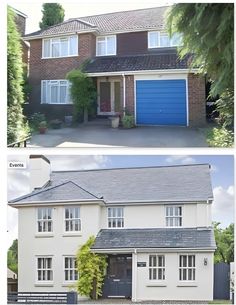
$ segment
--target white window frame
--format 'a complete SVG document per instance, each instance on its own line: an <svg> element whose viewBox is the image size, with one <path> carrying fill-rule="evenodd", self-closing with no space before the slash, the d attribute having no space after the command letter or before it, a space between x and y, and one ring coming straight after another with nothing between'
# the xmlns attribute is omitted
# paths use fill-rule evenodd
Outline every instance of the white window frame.
<svg viewBox="0 0 236 305"><path fill-rule="evenodd" d="M63 256L63 263L64 279L64 283L73 283L77 281L78 279L78 273L76 265L76 256L70 255L67 255ZM65 263L66 259L73 259L74 261L74 265L73 267L75 268L66 268L66 264ZM72 271L73 277L73 279L71 280L66 280L66 271ZM74 277L77 275L77 278Z"/></svg>
<svg viewBox="0 0 236 305"><path fill-rule="evenodd" d="M37 207L36 210L36 230L37 234L44 235L49 234L49 235L53 234L53 209L50 207ZM39 209L46 210L50 209L51 211L51 219L38 218L38 215ZM44 223L44 222L47 223L47 231L44 231L40 232L39 229L38 224L39 222ZM48 223L51 222L51 231L48 231ZM47 215L49 214L47 213L46 213Z"/></svg>
<svg viewBox="0 0 236 305"><path fill-rule="evenodd" d="M53 284L54 277L53 270L53 256L51 255L39 255L41 256L36 256L36 283L39 284ZM38 259L51 259L51 268L44 268L38 269ZM38 277L38 273L39 271L43 271L48 272L46 271L51 271L51 273L52 279L50 280L46 279L48 280L39 280Z"/></svg>
<svg viewBox="0 0 236 305"><path fill-rule="evenodd" d="M194 254L183 254L179 255L179 281L182 282L195 282L196 280L196 255ZM186 266L183 266L183 257L186 257ZM184 271L185 269L186 271L186 280L183 279ZM189 265L189 258L192 257L192 262L191 264L192 266ZM191 271L191 276L189 276L189 271Z"/></svg>
<svg viewBox="0 0 236 305"><path fill-rule="evenodd" d="M166 227L172 227L170 228L177 227L182 227L183 225L183 206L181 205L166 205L165 208L165 223ZM173 215L167 215L168 209L169 209L172 208L173 210ZM177 207L177 211L181 210L181 214L175 214L176 209ZM170 225L169 220L171 220L172 218L173 225ZM176 225L176 218L180 224Z"/></svg>
<svg viewBox="0 0 236 305"><path fill-rule="evenodd" d="M167 32L159 31L149 31L148 34L148 47L149 49L160 48L165 48L176 47L180 46L172 43L172 38L168 38L170 39L170 46L161 46L160 43L161 34L165 34L169 35L168 34ZM151 34L155 33L157 34L157 38L158 44L154 46L151 45L151 37L150 39Z"/></svg>
<svg viewBox="0 0 236 305"><path fill-rule="evenodd" d="M77 234L81 233L82 229L81 216L81 207L79 206L66 206L64 209L64 233L67 234ZM75 208L79 209L78 215L80 216L77 218L73 217L75 218L66 218L66 209L77 209ZM72 223L76 221L78 221L79 225L79 230L72 230L66 231L66 222L72 222ZM75 216L75 211L73 213ZM72 226L75 227L75 225Z"/></svg>
<svg viewBox="0 0 236 305"><path fill-rule="evenodd" d="M110 229L120 229L124 228L124 207L108 207L107 210L107 227ZM113 222L111 221L111 226L109 226L109 220L116 220L115 221L115 225L114 227L112 226ZM109 210L112 210L116 212L114 213L111 214L116 216L109 216ZM121 209L122 213L122 215L120 216L118 216L118 209ZM121 221L121 226L119 227L117 226L119 221Z"/></svg>
<svg viewBox="0 0 236 305"><path fill-rule="evenodd" d="M70 87L71 85L69 81L64 79L60 79L56 80L41 80L41 104L63 105L69 105L73 104L72 101L70 94ZM58 100L60 100L60 86L64 86L60 84L62 82L66 82L66 102L64 103L59 103L51 102L51 88L52 86L57 84L58 88ZM44 100L44 96L43 87L45 91L45 98Z"/></svg>
<svg viewBox="0 0 236 305"><path fill-rule="evenodd" d="M78 44L79 40L78 39L78 35L71 35L69 36L61 36L49 38L42 39L42 59L46 59L61 58L72 57L77 56L79 55L78 50ZM59 40L64 39L68 39L68 45L67 47L68 51L68 55L60 56L52 56L52 49L53 39L57 39ZM70 52L70 39L71 37L75 37L76 39L76 54L71 55ZM44 45L45 41L49 41L49 50L50 56L44 56ZM61 54L61 43L59 42L58 41L60 52Z"/></svg>
<svg viewBox="0 0 236 305"><path fill-rule="evenodd" d="M97 36L96 39L96 56L109 56L116 55L117 53L117 42L116 35L109 35L107 36ZM107 48L107 40L109 36L109 38L114 37L115 39L115 44L114 48L115 52L113 53L108 53ZM98 54L98 49L99 39L104 39L105 41L105 48L106 50L105 54Z"/></svg>
<svg viewBox="0 0 236 305"><path fill-rule="evenodd" d="M165 272L165 255L161 254L150 254L149 257L149 268L148 266L149 274L149 281L163 281L166 279ZM153 258L157 259L156 260L156 265L154 264L154 260ZM161 271L161 275L159 279L159 271ZM161 264L159 264L159 257L161 260ZM156 278L153 277L155 277L154 274L156 275Z"/></svg>

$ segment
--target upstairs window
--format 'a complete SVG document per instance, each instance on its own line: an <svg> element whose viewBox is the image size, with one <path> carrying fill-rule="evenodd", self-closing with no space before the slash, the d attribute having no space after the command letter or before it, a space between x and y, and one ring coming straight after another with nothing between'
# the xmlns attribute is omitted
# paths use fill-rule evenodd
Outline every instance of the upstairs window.
<svg viewBox="0 0 236 305"><path fill-rule="evenodd" d="M157 31L152 31L148 33L148 48L170 47L179 46L181 45L181 35L179 34L175 34L170 38L168 34L169 33Z"/></svg>
<svg viewBox="0 0 236 305"><path fill-rule="evenodd" d="M163 255L150 255L149 258L149 280L165 280L165 256Z"/></svg>
<svg viewBox="0 0 236 305"><path fill-rule="evenodd" d="M41 233L42 232L51 232L53 231L52 216L52 208L38 208L37 211L37 231Z"/></svg>
<svg viewBox="0 0 236 305"><path fill-rule="evenodd" d="M59 37L55 38L43 39L42 57L45 58L50 58L65 57L74 56L78 55L78 38L77 34L72 36L66 37Z"/></svg>
<svg viewBox="0 0 236 305"><path fill-rule="evenodd" d="M182 281L195 281L196 268L195 265L195 255L180 255L179 258L179 280Z"/></svg>
<svg viewBox="0 0 236 305"><path fill-rule="evenodd" d="M166 226L169 227L177 227L182 226L182 207L180 206L166 206Z"/></svg>
<svg viewBox="0 0 236 305"><path fill-rule="evenodd" d="M119 207L120 208L108 208L108 228L123 228L124 226L124 213L123 208Z"/></svg>
<svg viewBox="0 0 236 305"><path fill-rule="evenodd" d="M69 81L65 80L42 80L41 83L41 103L44 104L71 104L70 88L70 84Z"/></svg>
<svg viewBox="0 0 236 305"><path fill-rule="evenodd" d="M77 232L81 231L81 226L80 211L80 207L69 207L65 208L65 232Z"/></svg>
<svg viewBox="0 0 236 305"><path fill-rule="evenodd" d="M105 36L101 37L97 37L96 44L96 54L97 56L101 56L116 55L116 36Z"/></svg>

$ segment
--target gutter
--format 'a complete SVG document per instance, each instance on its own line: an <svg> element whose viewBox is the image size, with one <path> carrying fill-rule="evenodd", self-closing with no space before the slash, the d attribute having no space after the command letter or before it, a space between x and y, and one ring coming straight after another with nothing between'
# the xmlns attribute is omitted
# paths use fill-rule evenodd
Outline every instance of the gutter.
<svg viewBox="0 0 236 305"><path fill-rule="evenodd" d="M174 253L179 252L177 253L192 252L214 252L216 249L216 247L212 247L186 248L140 248L134 247L136 248L123 248L105 249L93 248L92 247L91 252L96 253L102 253L106 254L117 253L136 253L134 254L141 253L149 253L153 252L168 253Z"/></svg>

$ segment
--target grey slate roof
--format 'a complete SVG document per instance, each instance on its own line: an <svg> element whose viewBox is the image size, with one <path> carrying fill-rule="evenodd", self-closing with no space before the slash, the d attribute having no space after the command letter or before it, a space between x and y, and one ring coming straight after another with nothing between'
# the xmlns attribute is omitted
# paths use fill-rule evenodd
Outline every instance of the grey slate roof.
<svg viewBox="0 0 236 305"><path fill-rule="evenodd" d="M92 249L96 250L101 249L108 249L131 248L209 248L207 247L214 249L216 245L215 244L213 229L180 228L170 229L155 228L153 229L102 229L98 234Z"/></svg>
<svg viewBox="0 0 236 305"><path fill-rule="evenodd" d="M168 7L155 7L157 8L152 8L136 10L110 13L92 16L81 17L70 19L60 24L50 27L47 29L28 34L24 37L35 36L36 39L37 36L48 35L57 35L57 34L95 30L100 34L106 34L127 31L125 32L134 31L139 31L151 29L157 29L159 30L164 29L164 18L165 12Z"/></svg>
<svg viewBox="0 0 236 305"><path fill-rule="evenodd" d="M121 202L127 203L130 202L147 202L152 201L161 202L186 202L205 201L213 197L211 183L209 164L196 165L153 167L128 168L92 170L76 171L70 171L52 172L51 177L51 187L55 187L69 181L74 183L79 187L75 187L70 184L64 185L63 189L55 188L48 193L47 188L43 189L40 194L36 197L40 202L47 201L50 196L50 200L76 199L80 200L89 198L78 188L81 188L98 198L102 197L106 203L115 204ZM32 194L30 194L14 201L26 202L30 203Z"/></svg>
<svg viewBox="0 0 236 305"><path fill-rule="evenodd" d="M181 61L175 51L174 53L149 54L132 56L110 57L97 57L91 60L84 68L85 72L90 73L108 72L127 71L150 70L175 69L187 69L190 65L190 56L186 57Z"/></svg>
<svg viewBox="0 0 236 305"><path fill-rule="evenodd" d="M19 198L18 198L17 202L25 202L25 200L30 203L31 202L52 201L75 200L94 200L98 199L96 196L85 190L73 182L69 181L63 183L61 183L55 186L51 186L44 189L39 190L35 191L29 195L23 196Z"/></svg>

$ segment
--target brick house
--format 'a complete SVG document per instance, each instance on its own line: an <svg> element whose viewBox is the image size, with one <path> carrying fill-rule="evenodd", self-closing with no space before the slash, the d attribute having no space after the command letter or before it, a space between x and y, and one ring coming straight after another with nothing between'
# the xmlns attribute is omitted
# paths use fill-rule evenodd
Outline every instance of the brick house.
<svg viewBox="0 0 236 305"><path fill-rule="evenodd" d="M50 162L45 156L33 155L29 160L31 193L11 201L9 205L18 209L18 292L67 292L75 285L79 275L77 271L75 257L78 250L92 235L97 237L91 251L106 254L108 264L103 289L103 298L130 298L134 301L156 300L161 301L189 301L204 304L213 299L213 271L215 244L211 211L213 199L209 164L203 164L151 167L105 169L74 171L51 171Z"/></svg>
<svg viewBox="0 0 236 305"><path fill-rule="evenodd" d="M148 9L120 12L70 19L60 24L26 35L24 39L30 42L30 52L29 79L32 90L30 101L30 112L44 112L48 118L61 118L72 113L73 107L69 92L69 82L65 79L67 73L73 69L80 68L82 64L89 76L93 78L97 88L97 116L108 116L126 110L134 115L136 125L163 125L202 126L205 122L205 79L196 74L189 67L191 56L187 56L182 61L178 57L176 48L180 43L181 37L177 35L169 38L165 30L165 14L168 7L157 7Z"/></svg>

